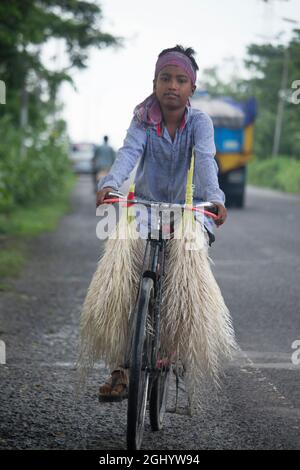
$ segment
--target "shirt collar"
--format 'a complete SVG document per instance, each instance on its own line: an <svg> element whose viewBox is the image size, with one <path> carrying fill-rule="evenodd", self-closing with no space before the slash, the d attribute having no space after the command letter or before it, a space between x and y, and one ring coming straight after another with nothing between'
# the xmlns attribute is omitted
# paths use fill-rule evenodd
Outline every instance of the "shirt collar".
<svg viewBox="0 0 300 470"><path fill-rule="evenodd" d="M190 105L186 105L185 111L182 118L178 128L181 132L184 129L189 118L190 114L191 107ZM163 128L164 124L162 119L156 126L156 130L158 137L160 137L162 136Z"/></svg>

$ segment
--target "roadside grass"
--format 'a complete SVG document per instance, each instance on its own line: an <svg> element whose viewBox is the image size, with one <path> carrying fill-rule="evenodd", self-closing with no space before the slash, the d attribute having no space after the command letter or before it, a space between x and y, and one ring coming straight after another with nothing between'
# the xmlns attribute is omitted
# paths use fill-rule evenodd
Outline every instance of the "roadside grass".
<svg viewBox="0 0 300 470"><path fill-rule="evenodd" d="M253 185L263 187L271 188L290 193L300 193L300 161L290 157L278 156L279 157L274 157L264 160L253 160L248 166L248 182Z"/></svg>
<svg viewBox="0 0 300 470"><path fill-rule="evenodd" d="M58 196L37 202L28 206L18 206L12 210L9 214L0 214L0 291L9 289L9 278L17 277L20 273L27 259L27 240L45 231L51 231L55 230L61 216L69 212L71 208L70 201L70 197L76 181L76 176L71 173L66 179L64 188Z"/></svg>

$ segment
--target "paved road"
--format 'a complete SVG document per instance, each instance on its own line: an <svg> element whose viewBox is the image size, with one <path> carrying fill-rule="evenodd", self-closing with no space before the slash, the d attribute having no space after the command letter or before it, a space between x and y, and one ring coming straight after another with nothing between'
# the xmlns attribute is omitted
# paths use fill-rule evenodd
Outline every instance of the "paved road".
<svg viewBox="0 0 300 470"><path fill-rule="evenodd" d="M241 352L234 362L227 368L222 391L218 396L208 391L205 399L206 405L202 415L193 417L167 414L164 431L152 434L147 423L143 446L147 449L300 449L300 365L292 365L292 342L300 339L300 245L299 239L300 217L300 198L252 188L248 188L246 210L230 209L227 223L217 231L217 241L211 249L211 255L215 262L214 271L232 315ZM7 364L0 366L1 394L0 425L0 449L125 449L126 403L100 405L96 399L97 388L108 372L100 365L95 369L89 381L85 399L75 403L73 391L75 373L73 365L76 357L80 308L102 247L95 235L96 222L92 189L89 178L81 176L72 199L73 212L63 217L56 232L43 234L30 244L30 259L20 278L14 282L11 291L0 294L0 339L5 340L7 351Z"/></svg>

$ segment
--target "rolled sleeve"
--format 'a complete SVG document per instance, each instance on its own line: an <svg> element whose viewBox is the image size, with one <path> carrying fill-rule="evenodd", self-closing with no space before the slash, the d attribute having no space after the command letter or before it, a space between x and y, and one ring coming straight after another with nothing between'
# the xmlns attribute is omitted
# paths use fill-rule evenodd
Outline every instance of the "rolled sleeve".
<svg viewBox="0 0 300 470"><path fill-rule="evenodd" d="M99 181L98 186L98 191L104 187L111 187L118 190L129 177L131 172L134 168L139 158L143 153L145 148L147 135L145 128L139 125L133 117L122 146L118 151L116 158L108 174Z"/></svg>

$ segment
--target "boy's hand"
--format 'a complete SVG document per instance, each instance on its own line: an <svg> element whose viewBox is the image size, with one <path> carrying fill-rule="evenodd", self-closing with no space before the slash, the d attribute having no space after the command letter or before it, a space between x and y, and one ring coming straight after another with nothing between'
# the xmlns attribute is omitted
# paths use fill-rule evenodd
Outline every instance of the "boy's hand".
<svg viewBox="0 0 300 470"><path fill-rule="evenodd" d="M224 205L218 202L213 202L218 208L218 215L216 219L214 219L214 221L217 226L218 227L224 223L227 217L227 210Z"/></svg>
<svg viewBox="0 0 300 470"><path fill-rule="evenodd" d="M102 204L103 204L103 200L104 200L107 193L111 191L115 191L115 189L111 187L105 187L103 188L97 192L96 199L96 207L97 207Z"/></svg>

